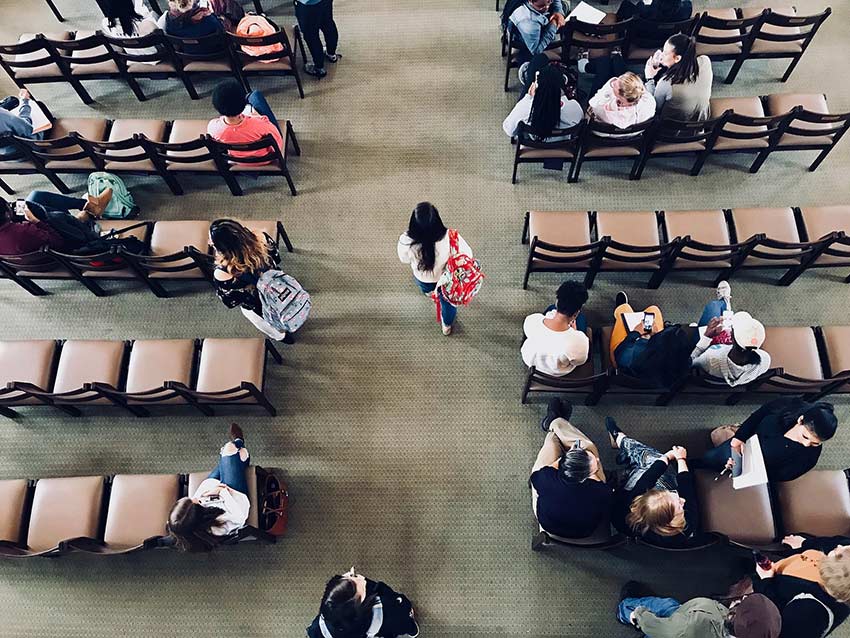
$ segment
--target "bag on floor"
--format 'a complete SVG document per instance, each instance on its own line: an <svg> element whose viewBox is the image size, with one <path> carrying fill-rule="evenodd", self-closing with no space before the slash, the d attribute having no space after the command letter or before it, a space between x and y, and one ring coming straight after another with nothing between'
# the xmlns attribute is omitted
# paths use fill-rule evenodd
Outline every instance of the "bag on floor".
<svg viewBox="0 0 850 638"><path fill-rule="evenodd" d="M278 30L265 16L252 13L248 13L239 22L236 31L237 35L245 37L254 37L274 35ZM283 46L280 42L274 44L253 46L249 45L241 45L241 50L246 54L254 57L283 51ZM270 63L279 61L279 57L275 59L263 59L258 61L264 63Z"/></svg>
<svg viewBox="0 0 850 638"><path fill-rule="evenodd" d="M98 196L107 188L112 188L112 196L105 209L102 217L106 219L123 219L133 217L139 214L139 209L122 179L115 175L105 172L90 173L88 180L88 195Z"/></svg>
<svg viewBox="0 0 850 638"><path fill-rule="evenodd" d="M287 486L278 476L267 470L260 506L259 518L260 528L264 531L275 536L281 536L286 533L288 524L288 510L289 498Z"/></svg>
<svg viewBox="0 0 850 638"><path fill-rule="evenodd" d="M478 293L483 282L484 275L481 270L479 261L466 254L460 253L457 229L448 229L449 236L450 256L431 296L437 306L437 320L441 322L440 292L445 301L455 306L467 305Z"/></svg>
<svg viewBox="0 0 850 638"><path fill-rule="evenodd" d="M294 333L303 325L309 314L311 307L311 299L309 294L299 283L296 279L279 270L267 270L259 277L256 287L262 306L262 318L269 324L281 332Z"/></svg>

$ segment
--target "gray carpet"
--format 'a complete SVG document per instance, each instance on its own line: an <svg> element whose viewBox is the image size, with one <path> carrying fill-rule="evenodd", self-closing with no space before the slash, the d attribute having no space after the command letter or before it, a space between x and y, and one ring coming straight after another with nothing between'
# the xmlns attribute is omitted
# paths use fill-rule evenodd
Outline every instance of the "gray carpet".
<svg viewBox="0 0 850 638"><path fill-rule="evenodd" d="M280 118L292 119L305 153L291 164L300 195L290 198L283 182L265 178L247 185L246 196L234 199L216 179L183 179L188 194L172 198L158 179L129 177L128 183L149 219L209 219L223 215L284 221L297 250L284 264L314 295L314 313L295 347L284 347L285 365L272 369L269 386L280 416L235 411L206 419L181 411L137 420L107 409L75 420L36 410L0 428L0 478L187 471L210 467L232 416L243 425L255 463L286 469L292 494L291 533L275 546L252 545L197 557L165 552L101 559L83 556L0 563L0 635L41 637L172 636L299 637L315 613L325 579L351 565L408 593L418 610L424 637L634 636L613 617L616 595L625 579L638 576L664 593L684 597L719 592L727 583L732 551L719 550L684 557L631 547L609 553L580 551L530 552L533 521L525 479L542 437L537 425L543 406L518 403L524 371L518 353L522 317L549 304L559 276L537 276L526 293L520 287L525 250L519 242L523 213L530 208L638 210L847 203L850 142L845 141L815 174L806 173L807 158L791 154L772 156L758 175L748 175L746 157L712 160L699 178L689 178L678 161L659 162L637 183L626 181L627 165L588 164L578 185L537 168L524 168L517 186L509 184L512 150L499 125L516 97L502 92L497 20L491 0L335 1L344 58L321 83L305 78L307 98L299 101L292 81L258 81ZM48 298L34 299L10 285L0 286L1 338L190 337L254 334L238 311L227 311L207 289L187 284L173 299L158 300L137 286L107 284L114 295L100 300L68 283L55 283ZM459 228L481 260L488 278L479 299L460 312L456 334L444 339L434 321L432 304L417 293L393 249L414 203L433 200L449 225ZM831 16L788 84L779 84L784 62L748 63L732 87L716 80L715 95L756 95L779 91L825 91L834 110L850 109L850 85L845 81L850 15L846 2L836 2ZM847 322L848 290L837 273L808 273L788 289L769 285L776 273L741 276L732 283L736 304L771 324L811 325ZM708 428L742 419L754 406L684 403L664 409L610 401L592 409L577 406L574 421L602 443L602 417L612 413L633 433L662 448L676 442L705 446ZM150 99L140 104L117 82L89 82L95 104L86 108L65 86L42 86L35 92L59 116L210 117L209 82L201 83L202 100L191 102L177 81L143 82ZM673 277L657 292L645 291L642 276L600 276L588 304L592 323L608 323L614 292L625 286L636 303L658 302L670 320L692 321L711 292L707 276ZM0 36L8 42L24 31L52 31L58 26L45 6L0 0ZM72 28L94 28L99 22L94 2L58 1ZM850 432L843 430L823 451L821 468L850 466ZM50 185L37 177L10 179L21 192ZM292 23L292 8L286 3L270 6L269 14ZM796 0L801 12L820 10L821 0ZM850 415L844 398L837 412L845 423ZM614 457L606 447L602 458L610 468ZM82 190L84 179L69 177L67 181ZM735 3L698 2L698 8ZM729 64L714 65L719 77Z"/></svg>

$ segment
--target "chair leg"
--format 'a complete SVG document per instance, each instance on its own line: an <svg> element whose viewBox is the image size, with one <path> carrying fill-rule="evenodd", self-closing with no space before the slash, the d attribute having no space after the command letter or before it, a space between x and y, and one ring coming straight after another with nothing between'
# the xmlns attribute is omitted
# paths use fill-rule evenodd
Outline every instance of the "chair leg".
<svg viewBox="0 0 850 638"><path fill-rule="evenodd" d="M549 538L547 533L544 531L537 534L532 541L532 551L540 551L546 547Z"/></svg>
<svg viewBox="0 0 850 638"><path fill-rule="evenodd" d="M146 101L146 97L136 79L128 75L126 78L127 83L134 94L138 101Z"/></svg>
<svg viewBox="0 0 850 638"><path fill-rule="evenodd" d="M287 233L282 223L283 222L278 222L278 231L280 235L284 242L287 252L294 252L293 246Z"/></svg>
<svg viewBox="0 0 850 638"><path fill-rule="evenodd" d="M573 174L568 180L569 182L574 183L578 182L579 178L580 171L583 163L583 158L580 157L576 159Z"/></svg>
<svg viewBox="0 0 850 638"><path fill-rule="evenodd" d="M290 121L287 121L286 126L287 137L289 142L291 142L294 151L297 157L301 155L301 150L296 136L294 130Z"/></svg>
<svg viewBox="0 0 850 638"><path fill-rule="evenodd" d="M21 277L14 273L7 273L8 278L13 281L33 296L46 296L48 293L34 282L33 280Z"/></svg>
<svg viewBox="0 0 850 638"><path fill-rule="evenodd" d="M230 171L224 170L222 176L229 188L233 196L239 196L243 195L243 191L237 180Z"/></svg>
<svg viewBox="0 0 850 638"><path fill-rule="evenodd" d="M295 186L288 169L284 168L283 170L283 174L289 186L290 191L292 196L296 196L297 192Z"/></svg>
<svg viewBox="0 0 850 638"><path fill-rule="evenodd" d="M182 187L174 176L170 174L166 171L160 172L160 176L167 185L171 191L174 195L179 196L184 194Z"/></svg>
<svg viewBox="0 0 850 638"><path fill-rule="evenodd" d="M254 6L257 13L257 14L261 14L263 13L263 9L260 0L253 0Z"/></svg>
<svg viewBox="0 0 850 638"><path fill-rule="evenodd" d="M296 62L295 61L296 56L293 54L293 75L295 79L300 98L304 99L304 95L303 86L301 81L300 74L295 66Z"/></svg>
<svg viewBox="0 0 850 638"><path fill-rule="evenodd" d="M788 286L792 283L805 271L806 267L802 265L789 269L777 283L777 285L784 286Z"/></svg>
<svg viewBox="0 0 850 638"><path fill-rule="evenodd" d="M698 176L700 173L711 151L707 150L699 154L690 172L690 176Z"/></svg>
<svg viewBox="0 0 850 638"><path fill-rule="evenodd" d="M519 162L515 160L513 168L513 170L511 182L512 184L516 184L517 178L517 173ZM568 178L569 180L569 175Z"/></svg>
<svg viewBox="0 0 850 638"><path fill-rule="evenodd" d="M782 77L781 80L782 82L786 82L789 78L792 73L802 57L802 53L794 58Z"/></svg>
<svg viewBox="0 0 850 638"><path fill-rule="evenodd" d="M54 403L54 407L67 414L74 417L79 417L83 414L80 410L74 407L66 405L55 405Z"/></svg>
<svg viewBox="0 0 850 638"><path fill-rule="evenodd" d="M193 84L189 75L184 72L179 72L178 75L192 100L198 100L199 96Z"/></svg>
<svg viewBox="0 0 850 638"><path fill-rule="evenodd" d="M72 79L70 82L75 91L82 101L87 105L92 104L94 101L83 86L78 80Z"/></svg>
<svg viewBox="0 0 850 638"><path fill-rule="evenodd" d="M59 22L65 22L64 18L59 11L52 0L46 0L49 7Z"/></svg>
<svg viewBox="0 0 850 638"><path fill-rule="evenodd" d="M270 341L266 338L264 348L267 353L272 357L276 364L280 365L283 363L283 359L278 351Z"/></svg>
<svg viewBox="0 0 850 638"><path fill-rule="evenodd" d="M834 142L833 144L820 153L813 163L809 166L808 170L811 172L815 171L824 160L834 147Z"/></svg>
<svg viewBox="0 0 850 638"><path fill-rule="evenodd" d="M151 277L143 276L145 277L140 277L149 288L153 292L156 297L161 298L169 298L170 294L159 282L150 278Z"/></svg>
<svg viewBox="0 0 850 638"><path fill-rule="evenodd" d="M77 280L81 283L91 292L96 296L101 297L105 297L106 293L98 284L88 278L84 277L81 277Z"/></svg>
<svg viewBox="0 0 850 638"><path fill-rule="evenodd" d="M9 186L7 182L1 179L0 180L0 187L3 191L9 195L14 195L15 191Z"/></svg>
<svg viewBox="0 0 850 638"><path fill-rule="evenodd" d="M10 419L15 419L18 415L18 413L11 409L6 407L0 406L0 415L1 415Z"/></svg>
<svg viewBox="0 0 850 638"><path fill-rule="evenodd" d="M744 396L744 392L736 392L738 393L733 393L728 396L725 401L726 406L730 406L737 405Z"/></svg>
<svg viewBox="0 0 850 638"><path fill-rule="evenodd" d="M727 76L724 81L727 85L733 83L737 76L742 66L745 59L744 57L738 57L735 61Z"/></svg>
<svg viewBox="0 0 850 638"><path fill-rule="evenodd" d="M59 178L57 174L52 171L44 171L42 174L63 194L67 194L71 193L71 189Z"/></svg>
<svg viewBox="0 0 850 638"><path fill-rule="evenodd" d="M757 173L771 152L772 149L769 148L759 153L754 162L749 169L749 173L753 174Z"/></svg>

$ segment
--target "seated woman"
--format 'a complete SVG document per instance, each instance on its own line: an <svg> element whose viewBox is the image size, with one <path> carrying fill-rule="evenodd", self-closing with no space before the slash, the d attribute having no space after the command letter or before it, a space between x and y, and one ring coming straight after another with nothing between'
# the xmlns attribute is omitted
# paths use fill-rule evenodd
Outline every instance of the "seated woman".
<svg viewBox="0 0 850 638"><path fill-rule="evenodd" d="M333 577L326 584L320 607L319 613L307 629L308 638L355 638L366 637L395 638L406 635L414 638L419 635L419 629L410 600L381 581L373 581L357 573L353 566L347 573Z"/></svg>
<svg viewBox="0 0 850 638"><path fill-rule="evenodd" d="M554 376L565 376L586 362L589 354L589 340L586 334L587 324L581 310L589 295L584 285L573 281L564 281L558 289L556 305L551 306L543 313L535 313L526 317L523 326L525 340L520 348L523 361L529 367L533 366L541 372Z"/></svg>
<svg viewBox="0 0 850 638"><path fill-rule="evenodd" d="M770 598L779 608L782 618L782 638L818 638L828 635L847 619L850 612L850 539L841 537L803 539L799 536L789 536L782 541L791 547L794 555L772 564L767 570L756 565L756 575L753 579L753 590Z"/></svg>
<svg viewBox="0 0 850 638"><path fill-rule="evenodd" d="M663 49L648 59L645 68L646 88L649 93L653 94L656 102L656 110L665 118L688 122L702 122L710 118L710 102L713 78L713 72L710 59L704 55L696 56L696 38L679 33L669 38L665 43Z"/></svg>
<svg viewBox="0 0 850 638"><path fill-rule="evenodd" d="M533 511L541 527L552 534L566 538L584 538L590 536L611 513L612 491L605 482L605 476L596 446L586 435L568 421L572 412L572 404L554 397L550 402L541 426L547 435L531 471L532 501Z"/></svg>
<svg viewBox="0 0 850 638"><path fill-rule="evenodd" d="M158 25L166 34L183 38L199 38L225 31L222 23L218 17L208 9L200 6L198 0L168 0L169 10L158 20ZM215 48L206 43L202 44L187 44L184 48L187 53L194 54L213 53Z"/></svg>
<svg viewBox="0 0 850 638"><path fill-rule="evenodd" d="M106 35L118 38L133 38L140 37L150 34L158 28L157 22L158 16L145 5L144 0L101 0L100 4L105 16L102 21L101 30ZM134 55L150 55L157 52L155 47L132 49ZM156 60L143 63L152 65L157 64Z"/></svg>
<svg viewBox="0 0 850 638"><path fill-rule="evenodd" d="M655 115L656 105L652 95L646 91L643 81L634 73L626 72L607 81L589 101L590 113L597 120L614 126L621 129L625 129L650 120Z"/></svg>
<svg viewBox="0 0 850 638"><path fill-rule="evenodd" d="M288 344L295 343L292 334L282 333L266 322L262 316L262 305L256 286L258 279L263 272L275 268L281 261L277 246L273 238L264 232L261 236L233 219L217 219L210 224L210 242L214 250L215 268L213 282L218 297L229 308L240 306L243 315L260 331L271 338Z"/></svg>
<svg viewBox="0 0 850 638"><path fill-rule="evenodd" d="M535 137L542 141L555 141L560 138L551 137L553 130L569 128L579 123L584 118L584 112L578 101L565 97L569 89L564 75L555 65L547 64L536 73L536 78L530 86L528 92L514 107L503 123L503 129L510 138L517 134L518 123L523 122L529 125Z"/></svg>
<svg viewBox="0 0 850 638"><path fill-rule="evenodd" d="M615 491L612 515L612 522L622 533L640 537L652 544L670 548L685 548L698 543L700 539L700 525L699 512L693 480L687 464L687 450L683 447L675 446L665 454L625 435L612 418L606 417L606 424L612 447L619 450L616 462L626 465L626 479L622 487Z"/></svg>
<svg viewBox="0 0 850 638"><path fill-rule="evenodd" d="M733 450L739 454L743 452L745 444L754 434L758 434L769 481L790 481L798 478L816 466L822 450L822 443L834 437L838 424L832 404L823 402L809 403L798 397L786 397L769 402L754 412L739 426L726 426L713 431L712 436L715 447L693 462L693 467L722 471L731 458Z"/></svg>
<svg viewBox="0 0 850 638"><path fill-rule="evenodd" d="M250 508L246 470L250 463L250 457L244 445L244 436L240 427L234 423L229 428L229 441L221 449L217 466L198 487L193 495L179 499L170 512L166 527L179 549L186 551L210 551L220 543L222 538L236 532L246 524Z"/></svg>

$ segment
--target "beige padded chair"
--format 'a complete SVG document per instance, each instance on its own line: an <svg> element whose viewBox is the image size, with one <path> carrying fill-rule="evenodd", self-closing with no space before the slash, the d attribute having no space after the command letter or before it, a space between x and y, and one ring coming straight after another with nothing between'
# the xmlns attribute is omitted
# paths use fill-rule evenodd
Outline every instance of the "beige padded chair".
<svg viewBox="0 0 850 638"><path fill-rule="evenodd" d="M778 533L772 510L769 490L767 484L736 490L732 488L732 481L727 476L715 482L716 472L698 470L693 473L699 502L703 530L721 533L735 544L746 546L768 546L776 540Z"/></svg>
<svg viewBox="0 0 850 638"><path fill-rule="evenodd" d="M24 479L17 479L0 481L0 541L16 544L20 544L25 505L29 487L28 481Z"/></svg>
<svg viewBox="0 0 850 638"><path fill-rule="evenodd" d="M596 216L597 234L600 239L607 236L617 242L639 247L653 247L661 244L656 214L651 211L640 211L630 212L619 211L615 212L598 212ZM602 264L602 270L612 270L623 269L631 271L656 269L659 265L660 251L630 253L616 248L609 248L606 252ZM644 259L643 263L628 263L618 260L617 256L640 257Z"/></svg>
<svg viewBox="0 0 850 638"><path fill-rule="evenodd" d="M95 382L105 384L118 389L126 348L125 342L108 340L69 340L64 343L61 351L51 398L55 404L91 403L96 404L110 404L109 400L94 391L84 389L84 384Z"/></svg>
<svg viewBox="0 0 850 638"><path fill-rule="evenodd" d="M729 235L728 228L723 211L719 209L713 210L689 211L665 211L664 216L668 240L680 237L690 236L692 240L705 244L716 246L727 246L732 243ZM730 259L717 258L706 261L688 260L687 254L706 257L715 257L723 254L728 255L728 251L710 251L693 248L688 248L684 254L678 258L674 264L674 269L717 269L731 267Z"/></svg>
<svg viewBox="0 0 850 638"><path fill-rule="evenodd" d="M195 341L190 339L163 339L161 340L136 340L131 349L127 375L126 390L127 394L144 393L163 388L165 381L176 381L190 386L193 363L195 355ZM160 398L156 402L177 403L185 403L184 399L178 396L166 399ZM169 391L163 389L162 393L157 393L158 397Z"/></svg>
<svg viewBox="0 0 850 638"><path fill-rule="evenodd" d="M205 339L202 345L196 389L197 393L207 395L202 402L247 403L263 404L255 395L241 387L247 383L262 393L264 386L266 343L262 338L253 339Z"/></svg>
<svg viewBox="0 0 850 638"><path fill-rule="evenodd" d="M802 51L801 41L779 42L761 39L757 37L753 43L750 51L757 54L764 53L798 53ZM798 27L782 27L769 24L764 24L759 32L783 35L800 35L802 30ZM782 16L795 17L797 13L796 8L792 6L780 7L770 7L771 12ZM745 7L740 10L743 18L756 17L762 13L765 7Z"/></svg>
<svg viewBox="0 0 850 638"><path fill-rule="evenodd" d="M720 28L722 23L716 23L711 19L710 23L715 27L698 27L695 36L697 40L696 51L697 55L705 55L711 58L722 59L729 59L739 56L742 50L741 35L739 28ZM734 21L739 20L735 8L714 8L704 12L709 18L720 21ZM735 41L722 44L702 42L700 36L715 38L727 38Z"/></svg>
<svg viewBox="0 0 850 638"><path fill-rule="evenodd" d="M51 390L57 344L55 340L25 340L23 341L0 341L0 414L10 417L16 416L14 412L3 407L10 405L30 405L44 403L37 398L24 392L7 389L6 383L17 382L31 385L47 393Z"/></svg>
<svg viewBox="0 0 850 638"><path fill-rule="evenodd" d="M106 139L109 120L97 118L58 118L47 132L45 137L46 141L61 139L72 132L76 132L85 139L102 141ZM97 170L94 162L88 157L80 157L76 159L61 160L62 156L78 156L85 153L84 149L77 144L72 144L63 148L47 149L45 166L48 170L61 172L92 171Z"/></svg>
<svg viewBox="0 0 850 638"><path fill-rule="evenodd" d="M8 55L4 53L2 57L14 68L16 63L24 62L45 61L44 65L28 67L15 68L15 77L20 80L29 81L36 79L51 79L55 81L61 81L63 75L61 70L55 62L49 62L52 58L47 50L43 48L32 52ZM67 31L52 33L47 33L43 36L49 40L72 40L73 33ZM24 33L19 37L18 44L29 42L36 38L36 34L30 33Z"/></svg>
<svg viewBox="0 0 850 638"><path fill-rule="evenodd" d="M151 141L160 142L164 141L166 126L165 120L137 119L119 119L114 121L108 138L108 142L116 142L131 138L136 134L141 134ZM153 173L157 172L153 162L149 159L129 163L125 161L106 161L105 170L110 171L115 170L148 173ZM131 157L146 153L139 144L132 149L112 150L106 152L107 157Z"/></svg>
<svg viewBox="0 0 850 638"><path fill-rule="evenodd" d="M836 206L804 207L800 209L803 221L810 241L814 241L835 231L843 231L850 236L850 205L834 205ZM844 243L841 250L829 250L817 258L815 265L829 265L833 266L842 265L850 265L850 245Z"/></svg>
<svg viewBox="0 0 850 638"><path fill-rule="evenodd" d="M586 269L590 266L591 250L565 253L554 252L538 246L538 242L565 247L578 247L587 246L592 243L589 216L586 211L529 211L526 218L527 230L524 239L532 242L525 277L525 287L530 272L547 270L562 272L569 272ZM566 263L546 260L550 257L568 257L577 259Z"/></svg>
<svg viewBox="0 0 850 638"><path fill-rule="evenodd" d="M158 258L183 252L185 247L193 247L205 255L208 251L209 241L209 221L159 221L154 227L151 239L151 255ZM206 279L206 275L199 269L190 257L168 263L168 268L182 268L178 271L152 270L148 276L153 279Z"/></svg>
<svg viewBox="0 0 850 638"><path fill-rule="evenodd" d="M738 242L742 242L757 234L766 234L768 239L790 243L797 243L801 242L792 208L736 208L731 210L733 223L737 233ZM793 266L800 264L799 249L787 249L759 246L758 252L778 256L777 260L750 255L746 258L743 265L749 267Z"/></svg>
<svg viewBox="0 0 850 638"><path fill-rule="evenodd" d="M36 484L34 494L27 539L27 546L30 552L40 554L58 553L61 541L81 537L97 539L103 494L104 480L101 476L40 479Z"/></svg>
<svg viewBox="0 0 850 638"><path fill-rule="evenodd" d="M741 124L724 124L721 130L744 133L764 132L766 136L753 139L737 139L723 136L721 131L720 136L715 143L712 150L720 151L750 149L764 149L769 146L767 137L768 127L763 125L749 126ZM738 97L734 98L710 98L711 117L718 117L728 110L732 110L739 115L756 118L763 118L765 114L761 100L757 97Z"/></svg>
<svg viewBox="0 0 850 638"><path fill-rule="evenodd" d="M821 94L811 94L789 93L787 94L772 94L767 97L766 105L768 114L775 115L787 113L800 105L806 110L815 113L830 114L825 95ZM785 134L779 139L778 146L813 145L829 146L833 142L829 134L818 137L805 137L789 134ZM791 125L797 128L816 130L829 130L833 128L828 124L812 123L797 121Z"/></svg>
<svg viewBox="0 0 850 638"><path fill-rule="evenodd" d="M196 149L188 151L167 151L167 157L207 157L202 162L184 163L171 162L167 165L169 171L218 173L218 169L211 157L209 150L201 145ZM199 137L207 135L207 127L210 120L193 120L182 119L174 121L168 139L168 144L181 144L196 141Z"/></svg>
<svg viewBox="0 0 850 638"><path fill-rule="evenodd" d="M825 353L832 377L850 373L850 326L824 326L820 328L825 348ZM831 391L845 394L850 392L850 382L838 386Z"/></svg>
<svg viewBox="0 0 850 638"><path fill-rule="evenodd" d="M776 490L785 534L810 534L816 536L850 536L850 494L847 477L843 471L826 471L812 470L794 481L776 483Z"/></svg>
<svg viewBox="0 0 850 638"><path fill-rule="evenodd" d="M165 525L172 507L180 497L181 488L179 475L116 475L112 482L104 536L104 543L110 551L131 551L143 548L145 541L157 537L167 534Z"/></svg>

